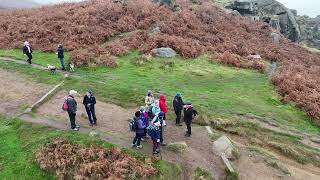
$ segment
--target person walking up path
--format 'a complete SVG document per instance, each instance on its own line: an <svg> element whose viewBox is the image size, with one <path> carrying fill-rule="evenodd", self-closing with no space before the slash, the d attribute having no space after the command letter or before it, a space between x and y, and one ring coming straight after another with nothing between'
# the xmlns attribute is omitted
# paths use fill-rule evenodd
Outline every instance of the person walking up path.
<svg viewBox="0 0 320 180"><path fill-rule="evenodd" d="M31 47L28 41L25 41L24 43L23 50L23 54L27 56L28 57L27 62L30 64L32 64L32 57L33 59L32 54L33 52Z"/></svg>
<svg viewBox="0 0 320 180"><path fill-rule="evenodd" d="M181 93L178 92L174 98L173 102L173 106L176 116L176 126L182 126L181 121L180 123L181 119L181 115L184 104L183 100L182 99Z"/></svg>
<svg viewBox="0 0 320 180"><path fill-rule="evenodd" d="M61 70L63 71L67 70L65 69L64 56L64 50L62 44L59 44L58 47L56 54L57 54L58 58L60 61L61 66Z"/></svg>
<svg viewBox="0 0 320 180"><path fill-rule="evenodd" d="M187 103L184 107L184 120L186 124L187 127L187 131L185 135L187 137L191 137L191 127L193 118L198 115L198 113L193 107L192 103Z"/></svg>
<svg viewBox="0 0 320 180"><path fill-rule="evenodd" d="M83 103L85 107L88 117L88 118L90 125L90 126L97 125L97 120L96 116L95 111L96 98L94 96L92 91L90 90L89 89L84 97L83 102Z"/></svg>

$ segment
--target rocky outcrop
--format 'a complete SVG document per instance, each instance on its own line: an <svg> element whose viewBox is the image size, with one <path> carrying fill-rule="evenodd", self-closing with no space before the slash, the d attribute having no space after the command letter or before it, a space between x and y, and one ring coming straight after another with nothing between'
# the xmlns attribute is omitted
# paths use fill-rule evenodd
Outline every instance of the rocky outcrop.
<svg viewBox="0 0 320 180"><path fill-rule="evenodd" d="M307 46L315 48L320 49L320 15L315 18L311 18L307 16L297 16L297 21L299 25L301 33L301 35L300 42L307 45Z"/></svg>
<svg viewBox="0 0 320 180"><path fill-rule="evenodd" d="M300 29L295 17L295 13L291 10L287 8L283 5L275 0L234 0L230 7L231 9L236 10L245 16L255 16L254 19L258 19L266 22L270 24L275 30L279 31L283 34L289 39L295 42L299 42L301 36Z"/></svg>

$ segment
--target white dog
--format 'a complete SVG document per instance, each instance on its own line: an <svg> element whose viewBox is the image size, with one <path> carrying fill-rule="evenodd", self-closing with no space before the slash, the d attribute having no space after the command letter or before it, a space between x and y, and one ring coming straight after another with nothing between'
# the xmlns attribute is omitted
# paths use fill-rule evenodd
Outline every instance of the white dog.
<svg viewBox="0 0 320 180"><path fill-rule="evenodd" d="M69 63L70 72L74 72L75 70L75 65L73 63Z"/></svg>
<svg viewBox="0 0 320 180"><path fill-rule="evenodd" d="M56 67L51 65L47 64L47 69L49 70L53 73L57 72L56 71Z"/></svg>

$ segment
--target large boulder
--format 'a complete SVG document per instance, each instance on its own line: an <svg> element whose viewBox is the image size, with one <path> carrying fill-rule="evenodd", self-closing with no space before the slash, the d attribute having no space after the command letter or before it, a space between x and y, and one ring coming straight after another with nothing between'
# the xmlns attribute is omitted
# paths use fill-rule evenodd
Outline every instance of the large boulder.
<svg viewBox="0 0 320 180"><path fill-rule="evenodd" d="M176 56L178 54L171 48L161 47L163 48L157 48L152 50L152 54L159 57L167 58L171 58Z"/></svg>
<svg viewBox="0 0 320 180"><path fill-rule="evenodd" d="M300 27L301 35L300 43L301 42L311 47L312 47L320 49L320 15L315 18L311 18L307 16L299 16L297 17L297 21Z"/></svg>
<svg viewBox="0 0 320 180"><path fill-rule="evenodd" d="M225 136L223 136L221 137L215 141L214 140L213 146L213 150L215 154L220 156L225 155L226 158L231 159L235 159L234 154L234 152L236 147L234 146L229 138Z"/></svg>

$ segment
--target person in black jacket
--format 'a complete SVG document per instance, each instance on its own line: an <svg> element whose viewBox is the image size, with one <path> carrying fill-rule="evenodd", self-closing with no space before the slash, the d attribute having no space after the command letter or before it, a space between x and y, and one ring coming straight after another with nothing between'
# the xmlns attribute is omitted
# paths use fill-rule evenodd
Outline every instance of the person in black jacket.
<svg viewBox="0 0 320 180"><path fill-rule="evenodd" d="M24 43L23 50L23 54L27 56L28 57L27 61L30 65L32 62L31 63L32 58L32 54L33 52L31 47L30 46L28 41L25 41Z"/></svg>
<svg viewBox="0 0 320 180"><path fill-rule="evenodd" d="M96 98L94 96L91 90L89 90L84 97L83 102L84 105L88 116L89 122L91 126L96 125L97 125L97 121L95 111Z"/></svg>
<svg viewBox="0 0 320 180"><path fill-rule="evenodd" d="M77 93L77 91L71 90L70 89L69 95L66 100L68 105L68 113L70 120L71 125L71 129L75 131L79 131L80 126L77 126L76 123L76 117L77 107L77 103L74 97Z"/></svg>
<svg viewBox="0 0 320 180"><path fill-rule="evenodd" d="M186 124L187 128L187 131L185 135L186 137L190 137L191 135L191 126L193 118L198 115L198 112L194 109L192 104L191 103L187 103L184 107L184 120Z"/></svg>
<svg viewBox="0 0 320 180"><path fill-rule="evenodd" d="M180 122L181 119L181 115L184 104L181 96L181 93L178 92L174 98L173 102L173 106L176 116L176 126L182 126Z"/></svg>
<svg viewBox="0 0 320 180"><path fill-rule="evenodd" d="M64 50L62 45L60 43L58 46L57 53L56 53L58 57L59 61L60 59L60 63L61 65L62 71L65 71L64 55Z"/></svg>

